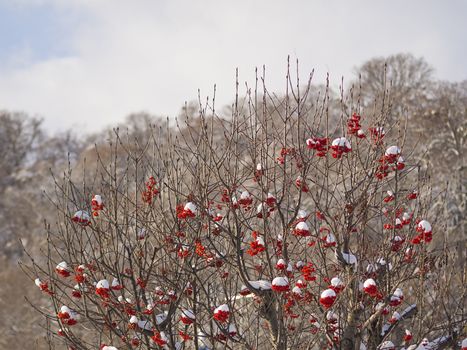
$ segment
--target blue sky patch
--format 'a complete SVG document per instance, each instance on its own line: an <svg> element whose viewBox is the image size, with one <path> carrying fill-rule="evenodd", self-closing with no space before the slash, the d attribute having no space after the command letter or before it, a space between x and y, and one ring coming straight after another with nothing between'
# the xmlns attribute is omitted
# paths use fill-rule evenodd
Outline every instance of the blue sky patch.
<svg viewBox="0 0 467 350"><path fill-rule="evenodd" d="M73 28L72 24L74 15L65 17L62 11L49 5L22 6L9 3L0 3L0 65L11 64L16 65L18 64L44 60L53 57L70 55L70 48L67 44L66 38L70 36Z"/></svg>

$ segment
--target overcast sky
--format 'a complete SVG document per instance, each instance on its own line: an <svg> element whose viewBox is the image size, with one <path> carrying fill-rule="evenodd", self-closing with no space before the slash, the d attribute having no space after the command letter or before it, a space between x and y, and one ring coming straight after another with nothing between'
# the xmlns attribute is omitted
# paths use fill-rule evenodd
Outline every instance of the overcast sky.
<svg viewBox="0 0 467 350"><path fill-rule="evenodd" d="M202 96L212 96L213 85L217 83L217 102L218 106L230 103L234 95L235 67L239 68L241 81L253 82L255 68L266 64L268 85L271 90L283 90L287 55L300 60L300 70L304 76L315 67L318 83L330 71L332 84L337 85L342 74L347 81L351 80L353 69L372 57L404 52L424 57L434 67L437 78L455 81L467 79L467 1L407 0L302 0L232 1L212 0L0 0L0 109L19 110L43 117L46 128L52 131L63 130L72 127L82 131L92 131L121 121L128 113L142 111L165 116L176 116L185 101L196 100L199 88Z"/></svg>

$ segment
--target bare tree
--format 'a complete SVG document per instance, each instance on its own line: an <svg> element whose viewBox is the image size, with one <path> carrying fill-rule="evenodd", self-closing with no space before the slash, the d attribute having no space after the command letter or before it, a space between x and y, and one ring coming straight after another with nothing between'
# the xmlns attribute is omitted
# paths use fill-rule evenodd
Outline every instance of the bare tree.
<svg viewBox="0 0 467 350"><path fill-rule="evenodd" d="M389 100L392 105L391 110L387 117L393 122L410 117L414 110L418 109L425 104L433 81L432 77L433 69L423 58L417 58L410 54L397 54L386 57L374 58L366 62L355 70L356 75L360 78L353 84L360 87L362 104L366 106L371 106L378 102L383 101L383 95L389 95Z"/></svg>
<svg viewBox="0 0 467 350"><path fill-rule="evenodd" d="M378 109L362 109L360 91L340 92L340 118L329 118L329 89L310 104L311 78L303 85L288 72L286 92L279 98L260 85L248 91L244 99L236 98L230 117L219 117L213 104L200 105L198 118L181 120L176 127L157 127L141 142L129 142L116 131L106 149L107 157L96 155L98 166L90 181L85 173L80 181L73 180L71 169L55 182L58 197L51 202L57 214L56 224L49 224L44 264L34 262L22 266L52 305L49 311L37 308L50 322L51 343L61 342L74 349L267 349L306 349L326 347L344 349L393 349L421 343L438 349L456 344L465 326L465 274L451 268L457 253L446 240L441 248L432 248L430 242L444 229L443 207L429 211L433 194L417 163L411 159L412 150L404 148L405 130L398 124L390 124L391 102L385 93L377 103ZM432 305L441 305L445 312L432 312Z"/></svg>
<svg viewBox="0 0 467 350"><path fill-rule="evenodd" d="M447 188L446 196L441 198L447 203L433 203L433 205L446 205L447 216L446 231L449 241L457 243L459 268L465 268L466 258L465 248L467 240L466 218L467 188L467 159L465 155L467 148L467 82L457 83L439 82L432 85L430 97L425 106L414 113L414 124L410 132L421 142L420 152L417 154L425 168L430 168L429 172L434 179L432 183L434 191L440 192Z"/></svg>

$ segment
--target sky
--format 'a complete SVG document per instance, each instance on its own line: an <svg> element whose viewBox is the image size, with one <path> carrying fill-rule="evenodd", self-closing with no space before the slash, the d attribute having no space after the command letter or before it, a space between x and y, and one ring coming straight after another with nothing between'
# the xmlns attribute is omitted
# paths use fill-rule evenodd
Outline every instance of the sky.
<svg viewBox="0 0 467 350"><path fill-rule="evenodd" d="M239 69L240 86L244 90L245 83L254 84L255 68L266 65L266 82L270 91L284 91L288 54L294 62L298 58L302 81L314 68L316 83L322 82L329 71L332 85L337 86L343 76L345 81L352 81L354 69L373 57L382 57L402 52L425 58L435 69L435 77L444 80L459 81L467 79L467 23L467 1L461 0L287 0L197 0L0 0L0 110L21 111L44 119L44 127L52 132L61 132L71 128L79 132L91 132L123 121L127 114L144 111L156 115L172 117L177 115L186 101L198 100L198 89L202 99L211 98L216 83L216 108L232 103L235 93L235 69Z"/></svg>

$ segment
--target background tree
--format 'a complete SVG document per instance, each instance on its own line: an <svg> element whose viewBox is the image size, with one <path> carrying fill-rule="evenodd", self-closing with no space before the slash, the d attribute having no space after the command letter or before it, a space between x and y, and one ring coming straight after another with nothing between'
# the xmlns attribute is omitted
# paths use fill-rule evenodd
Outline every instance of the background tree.
<svg viewBox="0 0 467 350"><path fill-rule="evenodd" d="M23 298L18 298L18 293L26 296L39 307L46 305L47 301L41 299L30 287L30 280L18 270L17 262L24 254L23 249L27 248L32 254L38 255L40 247L45 243L43 219L54 220L54 214L48 208L48 201L42 191L53 192L54 187L50 180L50 169L67 168L68 153L71 159L80 152L77 139L69 133L52 137L47 136L41 128L41 120L22 113L2 111L0 117L0 217L2 224L0 228L0 260L2 267L0 278L0 306L3 311L0 323L0 348L5 349L10 348L12 343L21 348L35 346L39 348L46 345L41 339L44 334L42 318L37 314L32 313L30 308Z"/></svg>
<svg viewBox="0 0 467 350"><path fill-rule="evenodd" d="M385 101L392 103L391 112L388 116L391 122L401 119L404 119L425 103L430 91L433 80L433 68L428 64L424 58L417 58L410 54L397 54L386 57L373 58L356 69L356 74L358 79L354 84L361 87L361 97L362 103L366 106L370 106L378 102L382 102L385 95L389 95L390 98Z"/></svg>

